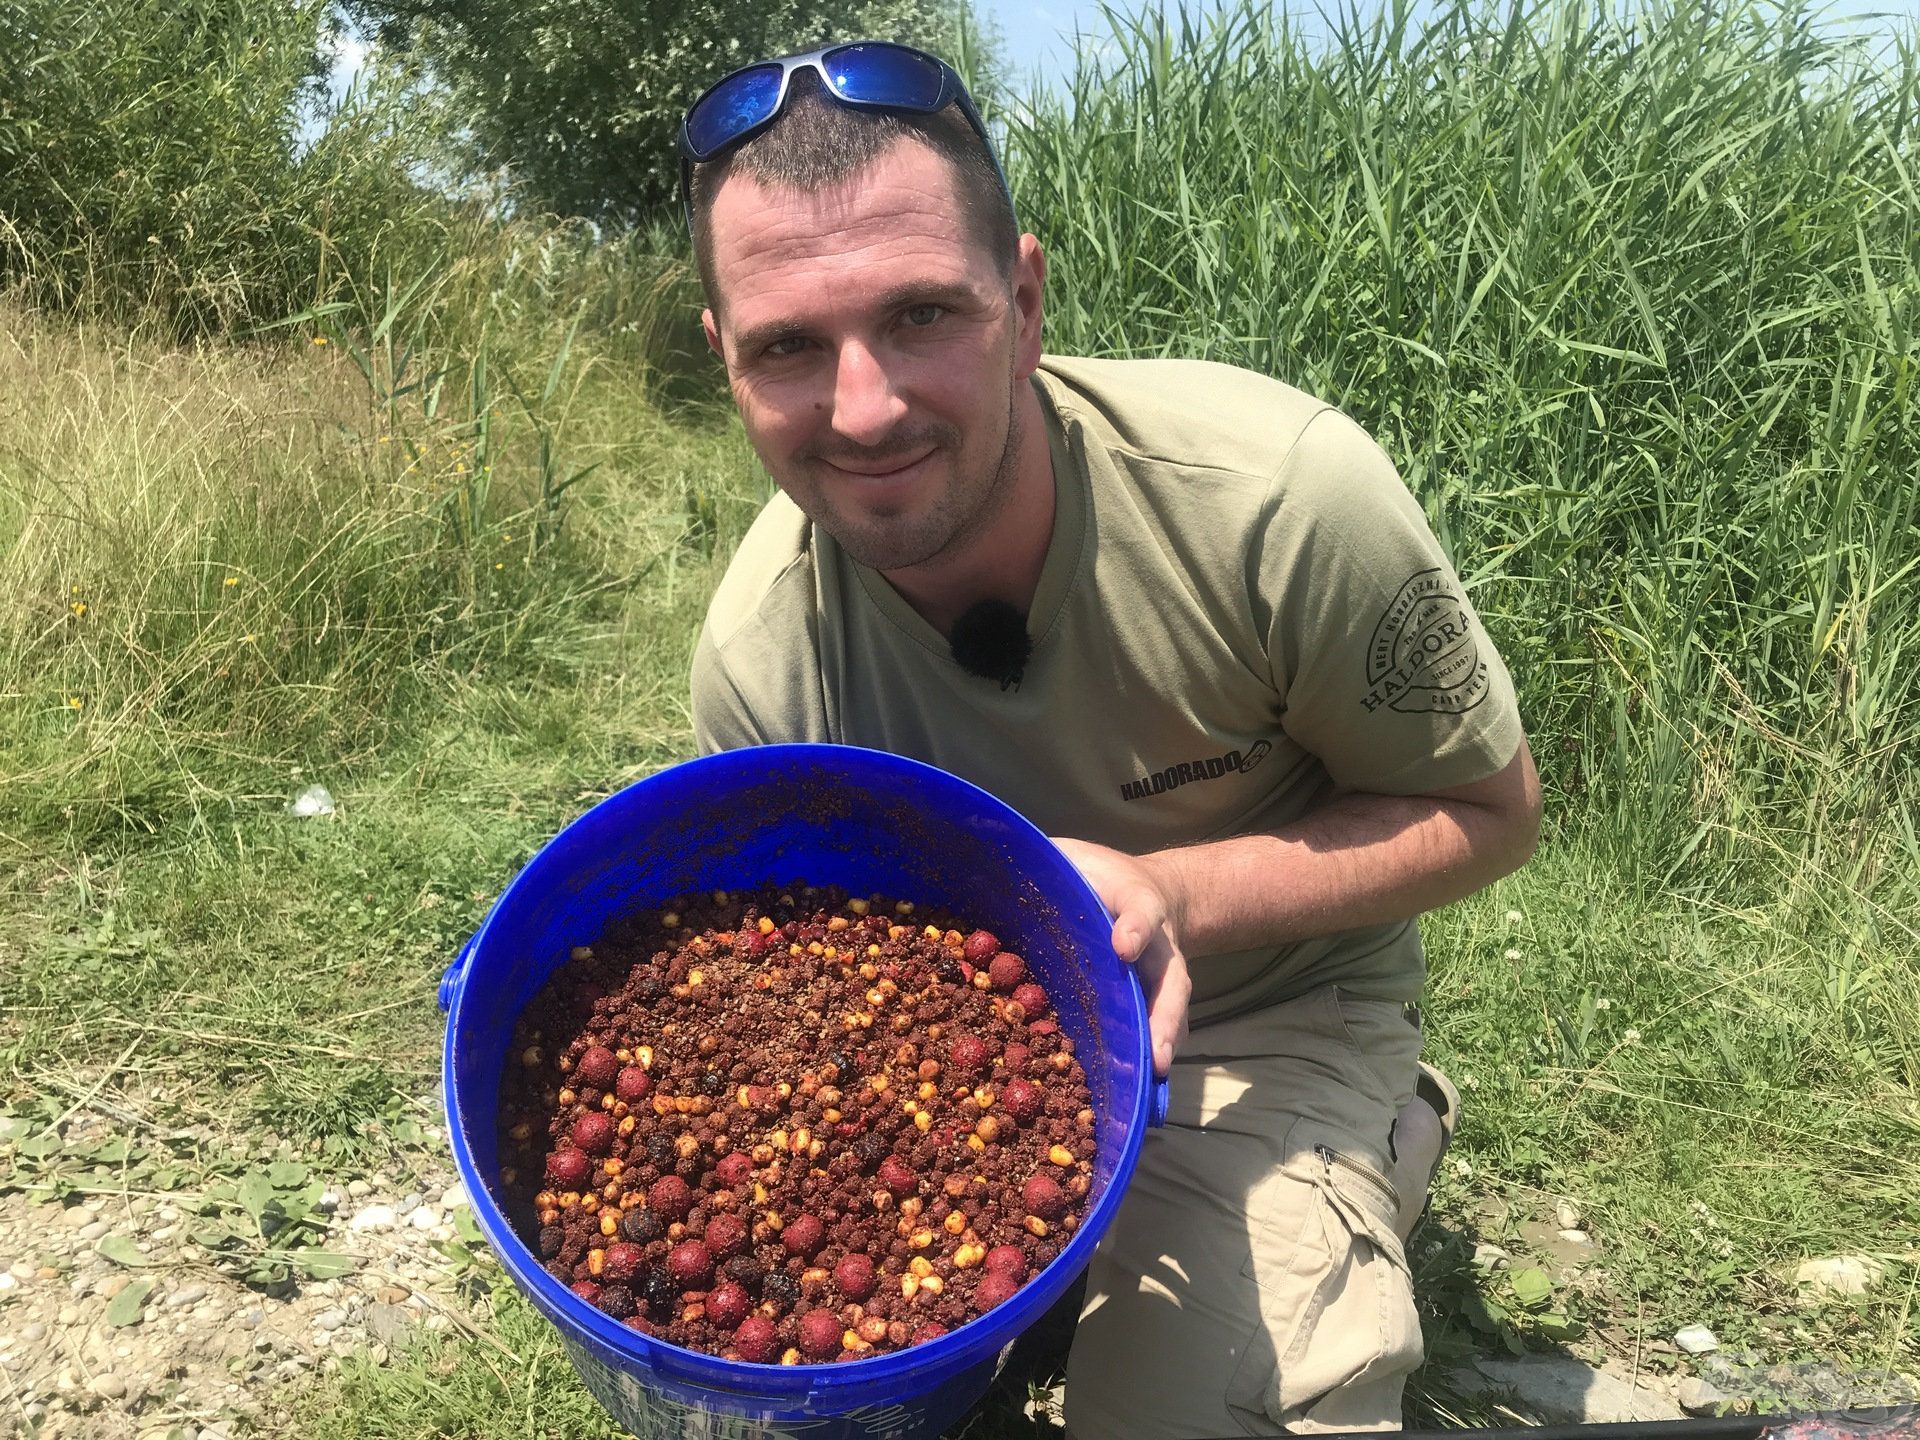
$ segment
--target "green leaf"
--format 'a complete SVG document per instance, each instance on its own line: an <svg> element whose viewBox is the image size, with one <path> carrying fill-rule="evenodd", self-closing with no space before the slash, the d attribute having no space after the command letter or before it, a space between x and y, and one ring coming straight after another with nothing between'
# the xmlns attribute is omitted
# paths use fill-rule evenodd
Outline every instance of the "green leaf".
<svg viewBox="0 0 1920 1440"><path fill-rule="evenodd" d="M256 1170L248 1173L239 1183L236 1189L236 1202L258 1223L274 1199L272 1182L266 1174Z"/></svg>
<svg viewBox="0 0 1920 1440"><path fill-rule="evenodd" d="M1546 1304L1551 1298L1554 1289L1552 1279L1542 1270L1535 1266L1512 1273L1510 1282L1514 1296L1524 1308L1534 1309Z"/></svg>
<svg viewBox="0 0 1920 1440"><path fill-rule="evenodd" d="M473 1218L471 1208L463 1205L455 1208L452 1212L452 1223L457 1235L469 1244L477 1247L485 1243L485 1238Z"/></svg>
<svg viewBox="0 0 1920 1440"><path fill-rule="evenodd" d="M309 1176L306 1165L296 1161L274 1161L267 1169L267 1177L274 1187L282 1189L294 1189L304 1184Z"/></svg>
<svg viewBox="0 0 1920 1440"><path fill-rule="evenodd" d="M359 1262L355 1257L339 1253L314 1250L288 1251L288 1258L294 1267L310 1278L317 1279L327 1279L336 1278L352 1272Z"/></svg>
<svg viewBox="0 0 1920 1440"><path fill-rule="evenodd" d="M1561 1312L1550 1312L1536 1317L1534 1323L1537 1330L1544 1338L1560 1341L1576 1339L1584 1333L1584 1325Z"/></svg>
<svg viewBox="0 0 1920 1440"><path fill-rule="evenodd" d="M46 1132L41 1135L20 1140L16 1147L19 1153L30 1158L43 1158L63 1148L64 1142L61 1136L54 1132Z"/></svg>
<svg viewBox="0 0 1920 1440"><path fill-rule="evenodd" d="M112 1136L86 1152L86 1158L97 1163L117 1164L127 1159L132 1150L131 1142L125 1136Z"/></svg>
<svg viewBox="0 0 1920 1440"><path fill-rule="evenodd" d="M107 1323L116 1327L123 1327L138 1323L147 1298L155 1286L152 1280L143 1278L132 1282L118 1293L109 1304L106 1314Z"/></svg>
<svg viewBox="0 0 1920 1440"><path fill-rule="evenodd" d="M137 1268L149 1263L137 1248L136 1242L130 1237L116 1234L103 1237L96 1246L97 1253L122 1266Z"/></svg>

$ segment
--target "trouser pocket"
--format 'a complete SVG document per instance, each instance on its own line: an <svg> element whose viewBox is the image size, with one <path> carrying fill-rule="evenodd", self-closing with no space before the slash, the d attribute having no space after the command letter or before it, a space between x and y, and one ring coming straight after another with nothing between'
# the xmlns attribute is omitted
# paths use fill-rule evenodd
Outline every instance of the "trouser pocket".
<svg viewBox="0 0 1920 1440"><path fill-rule="evenodd" d="M1275 1426L1313 1428L1316 1411L1338 1412L1346 1429L1397 1426L1401 1382L1422 1360L1423 1347L1407 1261L1394 1227L1398 1206L1392 1185L1369 1164L1346 1153L1340 1132L1302 1120L1290 1132L1284 1163L1255 1190L1247 1275L1259 1289L1261 1324L1249 1339L1227 1391L1228 1407L1249 1434L1273 1433ZM1362 1390L1382 1414L1355 1415L1352 1400Z"/></svg>

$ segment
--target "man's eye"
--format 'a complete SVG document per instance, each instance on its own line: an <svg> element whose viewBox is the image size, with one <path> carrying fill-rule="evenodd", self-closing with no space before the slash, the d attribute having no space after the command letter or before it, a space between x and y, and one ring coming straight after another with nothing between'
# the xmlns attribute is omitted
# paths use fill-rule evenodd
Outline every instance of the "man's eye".
<svg viewBox="0 0 1920 1440"><path fill-rule="evenodd" d="M945 312L944 307L933 303L925 303L910 307L903 313L909 324L918 327L930 326Z"/></svg>
<svg viewBox="0 0 1920 1440"><path fill-rule="evenodd" d="M774 357L787 357L798 353L805 343L804 338L797 336L788 336L772 342L765 347L764 354Z"/></svg>

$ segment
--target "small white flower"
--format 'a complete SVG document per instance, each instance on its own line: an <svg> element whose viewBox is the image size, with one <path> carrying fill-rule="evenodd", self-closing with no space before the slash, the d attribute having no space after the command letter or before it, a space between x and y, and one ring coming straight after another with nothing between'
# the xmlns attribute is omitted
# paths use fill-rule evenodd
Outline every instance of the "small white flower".
<svg viewBox="0 0 1920 1440"><path fill-rule="evenodd" d="M1518 949L1510 948L1504 951L1504 958L1510 962L1519 961L1522 957L1521 953Z"/></svg>
<svg viewBox="0 0 1920 1440"><path fill-rule="evenodd" d="M1623 1040L1626 1045L1638 1045L1642 1040L1641 1032L1636 1028L1629 1028L1624 1032Z"/></svg>
<svg viewBox="0 0 1920 1440"><path fill-rule="evenodd" d="M1606 1011L1610 1009L1611 1005L1610 999L1605 997L1600 997L1595 1002L1595 1009L1598 1011Z"/></svg>
<svg viewBox="0 0 1920 1440"><path fill-rule="evenodd" d="M1462 1178L1470 1178L1473 1173L1473 1169L1469 1161L1464 1158L1459 1158L1454 1162L1453 1167L1455 1174Z"/></svg>
<svg viewBox="0 0 1920 1440"><path fill-rule="evenodd" d="M1479 1083L1476 1076L1470 1075L1466 1075L1462 1081L1463 1087L1469 1090L1477 1090Z"/></svg>
<svg viewBox="0 0 1920 1440"><path fill-rule="evenodd" d="M1517 909L1510 909L1505 914L1505 923L1510 927L1519 925L1524 919L1523 913Z"/></svg>

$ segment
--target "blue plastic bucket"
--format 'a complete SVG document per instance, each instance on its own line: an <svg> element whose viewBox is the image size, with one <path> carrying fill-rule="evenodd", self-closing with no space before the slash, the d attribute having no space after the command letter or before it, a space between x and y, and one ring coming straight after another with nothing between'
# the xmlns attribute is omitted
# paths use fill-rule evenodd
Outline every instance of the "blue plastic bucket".
<svg viewBox="0 0 1920 1440"><path fill-rule="evenodd" d="M1153 1078L1144 1000L1137 978L1111 949L1109 921L1092 889L1046 836L1000 800L943 770L885 753L845 746L781 745L728 752L678 765L615 794L565 827L516 876L441 982L439 1003L449 1014L443 1062L451 1147L477 1223L512 1280L553 1323L589 1391L634 1435L767 1440L899 1440L937 1435L980 1399L1015 1337L1063 1294L1087 1263L1120 1204L1146 1129L1164 1117L1165 1085ZM783 885L794 881L890 894L988 928L1027 960L1084 1065L1097 1117L1097 1153L1087 1216L1062 1254L1009 1300L947 1335L903 1351L845 1363L789 1367L734 1362L667 1344L619 1324L560 1285L510 1228L496 1200L498 1088L517 1017L575 945L593 943L611 919L689 892Z"/></svg>

